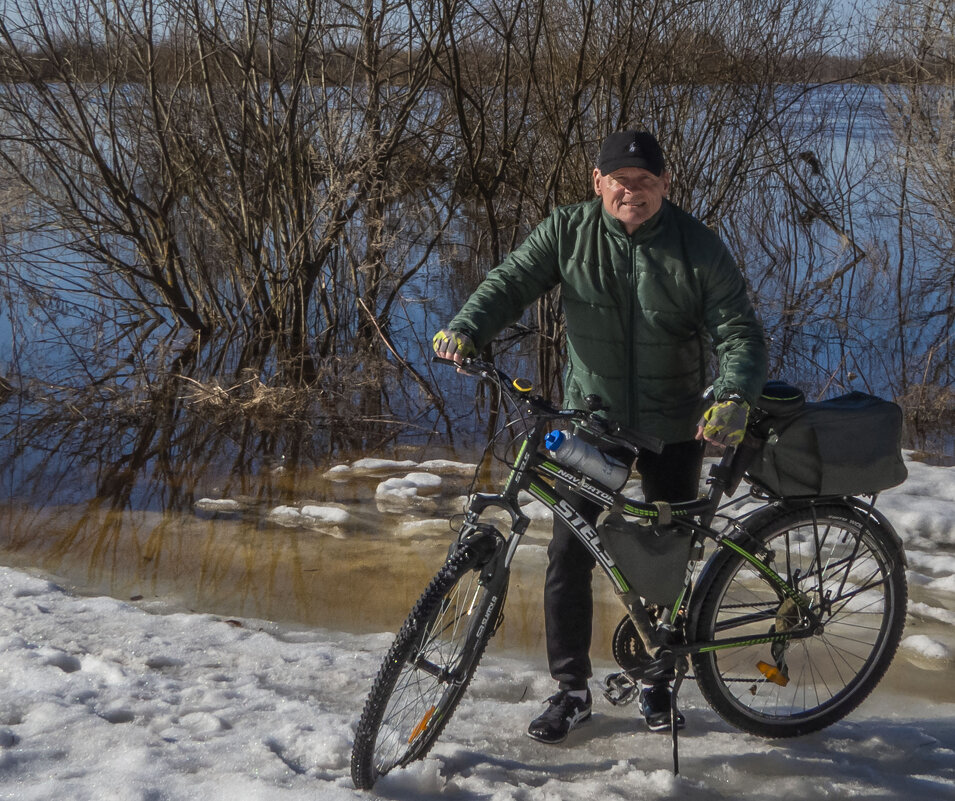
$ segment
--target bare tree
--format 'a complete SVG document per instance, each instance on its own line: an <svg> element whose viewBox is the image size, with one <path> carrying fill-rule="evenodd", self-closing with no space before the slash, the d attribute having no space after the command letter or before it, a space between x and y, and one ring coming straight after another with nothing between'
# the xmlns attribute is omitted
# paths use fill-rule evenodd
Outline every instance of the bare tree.
<svg viewBox="0 0 955 801"><path fill-rule="evenodd" d="M889 136L878 167L887 178L882 201L895 219L885 218L893 233L883 241L882 258L892 277L891 301L896 323L890 349L896 363L895 380L898 394L904 398L912 420L919 431L955 420L955 394L952 390L955 349L952 332L955 325L955 118L955 10L950 3L933 0L906 0L885 5L872 31L873 41L891 43L890 49L878 53L886 80L882 86Z"/></svg>
<svg viewBox="0 0 955 801"><path fill-rule="evenodd" d="M950 384L952 308L951 8L937 0L890 4L871 37L890 31L894 50L878 54L879 74L893 79L884 131L865 132L855 121L873 113L872 94L859 86L824 84L847 59L828 0L531 0L174 0L160 5L153 0L9 0L0 25L0 159L11 190L27 191L31 213L7 221L3 235L8 284L69 338L65 320L90 320L92 350L115 357L112 368L89 369L83 380L92 385L123 371L130 353L146 375L160 363L232 373L241 388L248 368L282 383L315 387L327 418L352 415L388 423L391 393L435 393L409 354L424 338L423 287L436 280L440 306L451 307L554 206L592 197L590 175L600 142L611 130L642 126L659 134L674 176L672 198L726 237L750 281L773 343L774 364L817 384L891 381L895 391ZM560 297L555 292L502 339L504 350L535 363L541 385L557 392L562 367ZM887 207L893 208L891 242L875 222ZM891 305L891 334L877 332L872 322ZM186 360L174 358L195 337Z"/></svg>
<svg viewBox="0 0 955 801"><path fill-rule="evenodd" d="M449 205L426 175L441 159L439 137L421 135L436 113L428 93L436 41L444 35L443 17L425 4L296 2L205 3L195 0L168 3L64 2L58 6L23 0L0 23L4 74L14 76L0 98L0 159L34 197L47 237L55 243L52 272L69 271L87 291L135 320L145 313L204 337L229 335L244 349L238 368L275 360L291 381L336 375L343 353L382 354L399 288L425 264L448 218ZM79 59L63 42L89 42L93 57Z"/></svg>
<svg viewBox="0 0 955 801"><path fill-rule="evenodd" d="M741 246L767 234L765 190L782 185L782 200L796 207L793 219L821 200L809 190L806 155L820 150L829 133L822 122L805 125L821 108L819 83L793 79L793 63L809 75L829 57L836 25L826 4L808 0L780 0L764 5L737 0L702 3L691 0L578 0L522 5L472 1L458 5L451 50L462 62L447 69L448 89L458 113L469 185L481 198L482 218L494 232L487 262L492 266L504 255L498 248L526 231L558 204L584 200L592 195L590 176L601 139L613 130L640 126L655 131L664 145L675 180L671 197ZM528 325L537 335L538 372L545 385L555 387L563 365L555 357L563 333L558 296L542 299ZM836 209L833 191L826 190L827 213L842 236L844 208ZM743 264L755 282L764 261ZM500 72L489 72L490 54L500 54ZM776 317L766 297L768 317ZM506 131L506 142L494 137Z"/></svg>

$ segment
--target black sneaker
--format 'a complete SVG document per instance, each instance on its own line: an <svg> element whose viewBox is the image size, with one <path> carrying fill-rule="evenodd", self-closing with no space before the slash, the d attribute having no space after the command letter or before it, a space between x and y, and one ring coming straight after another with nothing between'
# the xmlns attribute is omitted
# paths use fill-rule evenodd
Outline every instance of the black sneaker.
<svg viewBox="0 0 955 801"><path fill-rule="evenodd" d="M640 706L648 727L653 732L671 730L671 695L669 687L665 684L660 684L642 688L640 695ZM677 727L682 729L685 725L685 719L681 712L677 712Z"/></svg>
<svg viewBox="0 0 955 801"><path fill-rule="evenodd" d="M528 735L534 739L549 744L559 743L566 739L568 732L591 716L592 698L589 689L585 700L571 694L566 690L562 690L547 699L548 707L543 714L532 721L528 729Z"/></svg>

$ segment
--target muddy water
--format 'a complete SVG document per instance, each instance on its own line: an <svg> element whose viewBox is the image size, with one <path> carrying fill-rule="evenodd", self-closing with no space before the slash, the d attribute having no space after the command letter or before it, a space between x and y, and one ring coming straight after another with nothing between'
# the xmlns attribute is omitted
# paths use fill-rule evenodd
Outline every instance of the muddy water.
<svg viewBox="0 0 955 801"><path fill-rule="evenodd" d="M136 510L129 504L101 498L83 502L42 504L10 501L0 507L0 562L42 571L83 593L105 594L149 607L153 603L223 616L258 618L299 625L365 633L394 632L441 563L454 536L450 523L460 511L472 473L450 465L434 470L443 479L437 488L420 488L408 497L381 495L383 483L415 471L411 466L329 473L323 470L265 472L258 480L200 482L176 508ZM550 524L548 520L534 520L514 563L504 622L494 642L495 652L512 651L543 665L542 586ZM936 666L926 671L900 652L883 684L894 692L926 699L955 700L949 673ZM610 638L622 612L607 582L596 576L595 661L611 664ZM910 615L905 635L924 634L946 641L949 626ZM946 604L915 584L911 599L936 608Z"/></svg>
<svg viewBox="0 0 955 801"><path fill-rule="evenodd" d="M103 594L144 603L162 601L182 608L229 617L249 617L356 632L395 631L441 563L454 536L450 522L460 510L472 472L452 467L438 470L443 482L436 491L424 489L411 498L375 496L379 486L388 479L405 476L412 468L350 471L331 480L322 469L268 477L239 487L216 481L195 492L191 503L177 511L135 510L103 499L39 507L10 502L0 507L0 557L5 564L42 570L81 592ZM495 645L530 655L543 655L542 585L550 523L535 520L515 561L504 623ZM609 658L609 638L622 613L608 586L598 581L595 656ZM300 513L312 506L337 519L327 523Z"/></svg>

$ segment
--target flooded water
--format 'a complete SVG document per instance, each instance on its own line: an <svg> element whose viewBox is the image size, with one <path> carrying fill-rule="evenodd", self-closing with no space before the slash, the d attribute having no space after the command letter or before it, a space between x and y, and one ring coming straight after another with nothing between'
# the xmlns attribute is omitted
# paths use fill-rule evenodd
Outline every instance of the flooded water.
<svg viewBox="0 0 955 801"><path fill-rule="evenodd" d="M356 632L395 631L431 577L438 570L454 537L450 522L459 511L472 476L469 468L452 465L432 471L442 477L438 490L411 499L375 497L381 483L409 474L409 466L334 474L322 469L275 472L241 482L242 494L227 482L205 481L205 488L196 488L191 508L135 510L101 497L81 502L40 505L19 500L0 505L0 560L7 565L42 570L79 591L147 602L154 599L186 609L230 617L249 617ZM535 520L516 561L498 647L543 654L542 585L550 523ZM610 636L622 613L608 586L599 589L596 634L597 652L609 657Z"/></svg>
<svg viewBox="0 0 955 801"><path fill-rule="evenodd" d="M470 490L493 491L508 469L502 462L432 443L393 447L386 458L369 459L365 452L322 458L323 440L312 443L292 432L243 438L212 425L183 421L72 416L67 419L37 415L22 430L33 434L7 438L0 508L0 563L47 574L78 593L107 595L148 608L152 606L358 633L395 632L441 563L455 536L453 527ZM955 607L951 578L955 570L946 498L955 502L948 469L910 463L910 478L895 498L888 492L879 503L909 545L911 610L906 635L923 635L897 659L885 683L900 694L917 685L922 697L952 699L949 656L936 660L931 651L955 652L951 636ZM519 654L545 671L542 589L551 521L535 516L513 564L504 622L494 640L494 651ZM611 636L623 613L608 583L597 575L593 655L597 663L612 664Z"/></svg>
<svg viewBox="0 0 955 801"><path fill-rule="evenodd" d="M130 412L120 414L112 403L80 409L68 403L10 400L0 406L0 461L0 564L42 571L75 590L145 603L156 601L194 611L362 633L395 631L440 565L454 537L453 522L471 488L492 492L506 469L500 462L473 488L474 466L483 455L437 442L436 425L419 417L420 438L409 437L384 449L330 452L331 431L308 422L276 429L238 417L226 423L178 397L171 403L157 392L148 404L129 405ZM505 620L495 646L543 659L542 587L550 522L535 519L514 564ZM474 401L474 384L462 381L448 426L463 442L481 442L486 410ZM597 579L594 657L610 660L610 635L623 614L607 582ZM437 476L403 495L401 483L410 473ZM933 592L923 600L931 609L946 607ZM370 452L388 459L367 460Z"/></svg>
<svg viewBox="0 0 955 801"><path fill-rule="evenodd" d="M313 469L271 468L255 478L225 476L203 480L191 490L191 504L179 504L177 509L138 509L102 497L82 502L41 504L9 499L0 509L0 562L45 572L80 593L103 594L148 606L153 603L230 618L256 618L296 625L362 633L396 631L429 580L440 567L454 535L451 526L471 485L474 465L449 452L451 459L432 462L369 460ZM534 519L514 562L504 622L495 639L495 650L518 653L544 666L542 588L550 526L548 519ZM919 634L945 642L949 634L947 585L938 592L924 582L910 586L914 610L936 610L911 616L905 635ZM607 582L597 577L593 656L600 661L612 663L611 636L623 613ZM893 667L886 684L902 691L915 677L942 697L952 697L945 672L915 670L910 657ZM913 551L914 566L922 571L926 555ZM410 477L417 482L413 492L403 492ZM437 477L431 485L422 478L425 470Z"/></svg>

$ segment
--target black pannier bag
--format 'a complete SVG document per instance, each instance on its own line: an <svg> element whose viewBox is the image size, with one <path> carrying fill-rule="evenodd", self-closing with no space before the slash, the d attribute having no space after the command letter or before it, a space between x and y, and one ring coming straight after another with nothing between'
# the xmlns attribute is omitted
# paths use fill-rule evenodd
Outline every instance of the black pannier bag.
<svg viewBox="0 0 955 801"><path fill-rule="evenodd" d="M747 469L750 477L774 494L780 496L804 496L873 494L902 483L908 475L901 454L902 410L895 403L860 392L853 393L818 402L801 404L797 410L769 417L759 425L766 438L759 452Z"/></svg>

